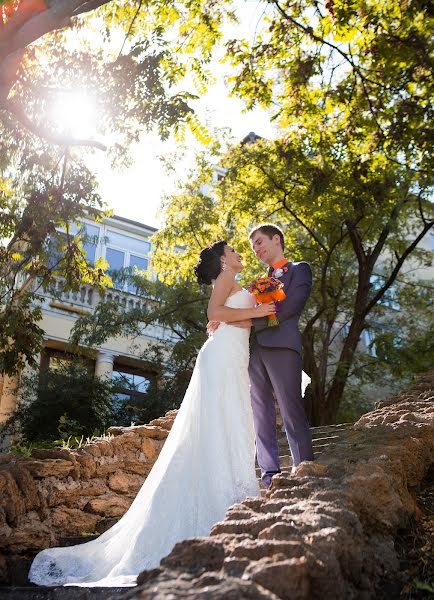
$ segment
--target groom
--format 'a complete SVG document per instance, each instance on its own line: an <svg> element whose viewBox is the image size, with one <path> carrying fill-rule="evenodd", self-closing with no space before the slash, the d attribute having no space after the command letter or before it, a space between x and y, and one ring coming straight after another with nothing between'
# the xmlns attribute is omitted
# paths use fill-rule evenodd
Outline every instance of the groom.
<svg viewBox="0 0 434 600"><path fill-rule="evenodd" d="M313 460L312 440L301 393L301 337L298 328L299 318L311 291L312 277L310 266L307 262L291 263L284 256L284 238L282 230L273 224L267 223L256 227L250 232L249 237L252 249L257 258L268 265L268 276L273 276L281 280L284 285L285 299L279 303L277 315L279 326L269 327L267 317L253 319L249 369L251 385L251 398L256 435L257 457L264 486L269 487L273 476L280 471L279 454L277 437L275 399L277 399L291 452L294 467L304 460Z"/></svg>

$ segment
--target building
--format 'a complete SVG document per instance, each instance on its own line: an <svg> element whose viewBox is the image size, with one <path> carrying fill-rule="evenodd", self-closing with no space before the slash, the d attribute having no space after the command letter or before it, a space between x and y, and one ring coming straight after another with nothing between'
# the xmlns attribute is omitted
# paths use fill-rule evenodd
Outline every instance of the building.
<svg viewBox="0 0 434 600"><path fill-rule="evenodd" d="M169 341L173 339L173 333L161 327L152 325L145 328L143 335L135 339L133 348L130 338L122 337L110 338L98 348L94 348L86 360L90 371L101 377L122 379L122 388L116 396L118 402L144 393L152 379L158 376L158 367L138 357L146 354L146 349L150 344L160 341ZM89 219L83 221L86 234L84 246L89 262L93 264L100 256L109 263L109 272L128 267L149 270L149 254L151 250L151 236L157 229L122 217L114 216L97 223ZM53 368L71 359L67 351L68 341L73 326L79 316L92 312L100 300L98 290L91 285L83 284L78 291L62 292L60 285L58 294L41 293L41 302L43 317L39 325L45 331L43 347L39 360L41 369ZM114 286L106 291L106 298L114 301L125 307L136 308L145 303L145 299L135 294L135 289L130 285L119 280L112 274ZM0 422L6 420L16 406L19 377L5 376L0 382ZM78 231L71 228L72 234Z"/></svg>

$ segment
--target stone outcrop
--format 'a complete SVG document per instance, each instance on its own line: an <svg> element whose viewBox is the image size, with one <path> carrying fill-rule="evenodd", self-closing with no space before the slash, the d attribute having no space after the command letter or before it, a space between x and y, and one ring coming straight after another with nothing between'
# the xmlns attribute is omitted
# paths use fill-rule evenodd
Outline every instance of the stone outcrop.
<svg viewBox="0 0 434 600"><path fill-rule="evenodd" d="M151 469L172 426L177 411L170 411L163 417L142 426L109 428L107 437L86 445L77 450L60 449L34 449L30 457L7 454L0 456L0 582L8 583L12 564L22 558L32 558L40 549L61 544L66 537L77 537L103 531L126 512Z"/></svg>
<svg viewBox="0 0 434 600"><path fill-rule="evenodd" d="M223 521L215 524L209 537L189 539L176 545L169 556L163 559L159 568L141 573L138 581L139 587L126 593L125 598L142 600L179 599L187 597L191 600L231 598L240 599L306 600L367 599L376 597L375 589L382 578L393 576L399 567L394 547L394 539L398 529L406 526L418 513L414 492L434 460L434 371L420 378L408 392L381 404L377 409L365 415L333 445L323 451L316 463L301 463L294 477L285 472L273 479L271 488L262 498L249 498L229 509Z"/></svg>
<svg viewBox="0 0 434 600"><path fill-rule="evenodd" d="M315 463L301 463L294 477L285 471L274 478L270 489L260 497L249 498L229 508L223 520L215 525L208 537L193 538L180 543L161 562L160 567L140 574L137 587L120 594L125 599L157 600L198 599L305 600L368 599L376 597L376 587L383 577L392 577L399 567L394 544L397 529L405 527L419 512L414 493L434 460L434 371L417 379L410 390L379 404L375 410L365 415L353 426L330 428L318 442ZM0 570L7 571L11 556L31 555L41 548L58 543L63 536L102 530L127 508L156 458L173 421L174 412L141 428L113 428L111 438L89 445L78 451L37 451L32 459L7 456L0 465L0 534L4 554L0 559Z"/></svg>

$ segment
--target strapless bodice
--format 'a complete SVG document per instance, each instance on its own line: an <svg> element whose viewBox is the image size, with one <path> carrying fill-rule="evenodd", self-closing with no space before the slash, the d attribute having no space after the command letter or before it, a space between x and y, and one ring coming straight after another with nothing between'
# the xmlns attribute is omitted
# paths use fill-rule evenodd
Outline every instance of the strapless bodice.
<svg viewBox="0 0 434 600"><path fill-rule="evenodd" d="M255 303L254 297L244 288L234 293L228 297L224 305L231 308L245 308L254 307Z"/></svg>

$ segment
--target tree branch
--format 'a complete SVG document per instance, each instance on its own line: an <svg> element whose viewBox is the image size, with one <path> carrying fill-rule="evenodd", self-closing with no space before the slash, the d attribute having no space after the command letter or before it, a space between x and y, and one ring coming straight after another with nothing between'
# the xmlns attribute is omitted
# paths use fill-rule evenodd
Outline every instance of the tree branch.
<svg viewBox="0 0 434 600"><path fill-rule="evenodd" d="M399 258L392 272L384 285L371 300L366 306L362 314L364 318L383 296L394 282L400 270L406 259L416 247L426 234L434 225L434 220L427 223L421 232L406 249Z"/></svg>
<svg viewBox="0 0 434 600"><path fill-rule="evenodd" d="M143 2L143 0L139 0L139 4L135 13L132 19L127 32L123 41L122 46L120 50L117 58L119 59L122 54L125 45L130 35L135 22L141 9Z"/></svg>
<svg viewBox="0 0 434 600"><path fill-rule="evenodd" d="M274 4L283 17L290 22L296 27L300 29L315 41L323 44L338 52L352 67L354 71L358 74L361 80L380 87L383 84L371 80L361 73L361 68L357 65L355 63L351 55L349 55L334 44L315 34L312 27L298 22L298 21L281 8L278 0L268 0L273 4Z"/></svg>
<svg viewBox="0 0 434 600"><path fill-rule="evenodd" d="M77 8L71 15L75 17L85 13L93 11L102 6L112 1L113 0L90 0L82 3L82 5Z"/></svg>
<svg viewBox="0 0 434 600"><path fill-rule="evenodd" d="M357 223L355 223L349 219L345 219L345 224L347 228L349 235L351 241L357 257L358 261L361 266L366 264L366 253L363 247L361 239L359 234L357 230Z"/></svg>
<svg viewBox="0 0 434 600"><path fill-rule="evenodd" d="M381 233L373 250L370 256L370 260L372 265L374 265L381 252L383 248L387 238L390 232L392 223L395 222L403 206L411 199L405 194L398 203L394 206L387 222Z"/></svg>
<svg viewBox="0 0 434 600"><path fill-rule="evenodd" d="M283 188L265 168L258 164L257 167L261 170L264 175L269 178L277 190L281 191L283 194L282 203L284 208L309 234L323 250L327 255L330 251L327 248L317 236L313 230L305 223L304 223L296 213L290 209L287 203L288 192Z"/></svg>

